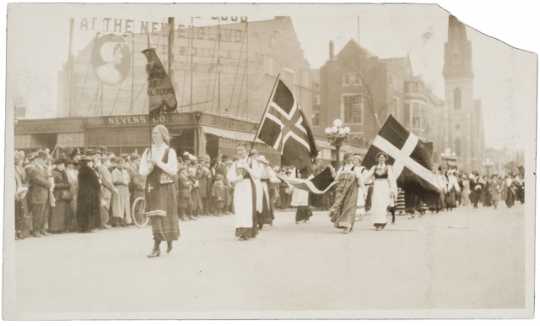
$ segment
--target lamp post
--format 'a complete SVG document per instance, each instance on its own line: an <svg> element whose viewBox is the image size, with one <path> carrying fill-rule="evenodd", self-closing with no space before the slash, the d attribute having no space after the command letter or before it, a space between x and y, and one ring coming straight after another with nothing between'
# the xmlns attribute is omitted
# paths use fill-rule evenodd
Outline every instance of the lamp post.
<svg viewBox="0 0 540 326"><path fill-rule="evenodd" d="M325 129L325 133L329 141L336 149L337 158L336 160L338 167L340 162L340 153L341 147L343 143L350 133L350 127L343 126L343 122L339 119L335 119L332 126Z"/></svg>

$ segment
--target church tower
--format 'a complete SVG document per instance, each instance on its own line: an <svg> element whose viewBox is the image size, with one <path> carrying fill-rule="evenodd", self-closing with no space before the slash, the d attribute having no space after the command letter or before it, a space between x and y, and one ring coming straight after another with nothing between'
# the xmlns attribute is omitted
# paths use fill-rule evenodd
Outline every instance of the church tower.
<svg viewBox="0 0 540 326"><path fill-rule="evenodd" d="M445 81L446 107L444 114L444 125L443 150L448 149L456 154L460 167L466 171L480 170L482 162L483 142L483 125L481 119L481 106L479 101L475 101L473 86L474 76L472 66L472 47L464 25L455 16L449 16L448 40L445 46L445 52L443 74Z"/></svg>

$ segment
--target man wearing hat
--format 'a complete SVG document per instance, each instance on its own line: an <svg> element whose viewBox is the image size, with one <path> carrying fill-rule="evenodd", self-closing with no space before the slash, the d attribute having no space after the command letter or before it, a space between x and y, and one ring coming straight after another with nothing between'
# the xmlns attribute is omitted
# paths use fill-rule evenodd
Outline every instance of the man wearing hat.
<svg viewBox="0 0 540 326"><path fill-rule="evenodd" d="M49 213L50 205L50 194L53 188L53 184L52 175L50 175L46 164L48 157L47 153L43 151L40 151L35 154L31 163L27 168L27 173L29 184L28 199L33 220L32 233L33 236L38 237L49 234L45 230L47 217Z"/></svg>

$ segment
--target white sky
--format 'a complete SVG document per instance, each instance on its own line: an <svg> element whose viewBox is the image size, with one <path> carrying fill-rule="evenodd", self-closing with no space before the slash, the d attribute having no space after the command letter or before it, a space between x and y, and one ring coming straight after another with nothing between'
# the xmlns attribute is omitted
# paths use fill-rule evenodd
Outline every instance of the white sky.
<svg viewBox="0 0 540 326"><path fill-rule="evenodd" d="M199 25L210 23L210 16L248 16L250 20L269 19L277 15L290 16L307 59L312 68L318 68L326 61L328 54L328 41L335 40L337 53L350 38L357 38L362 46L381 58L400 56L410 53L415 74L420 74L440 97L444 97L444 82L442 74L444 43L447 39L448 14L435 5L371 5L367 4L355 5L171 5L70 5L64 4L36 5L10 5L8 9L8 103L18 91L25 97L30 117L52 116L56 113L57 75L67 56L67 47L69 18L96 17L103 18L108 17L152 21L164 21L169 16L174 16L177 23L188 23L191 16L200 16ZM521 147L525 140L522 126L533 109L525 106L532 97L536 97L536 64L534 55L514 49L496 40L469 29L468 37L472 41L475 97L482 100L486 135L486 145L494 147ZM93 34L75 31L75 51L88 43ZM431 40L424 42L420 36L429 30L432 34Z"/></svg>

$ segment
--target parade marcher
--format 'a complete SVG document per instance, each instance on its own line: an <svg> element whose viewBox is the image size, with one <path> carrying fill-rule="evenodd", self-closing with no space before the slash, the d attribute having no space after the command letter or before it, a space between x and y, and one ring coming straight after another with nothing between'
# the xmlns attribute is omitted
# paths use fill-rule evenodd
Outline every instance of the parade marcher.
<svg viewBox="0 0 540 326"><path fill-rule="evenodd" d="M457 207L457 197L460 190L458 182L458 180L455 173L456 173L454 169L452 169L447 172L446 199L447 210L451 210Z"/></svg>
<svg viewBox="0 0 540 326"><path fill-rule="evenodd" d="M264 225L272 225L274 218L274 213L270 193L270 184L273 183L279 182L279 179L275 176L274 172L266 158L262 154L255 157L261 168L261 180L260 178L262 189L262 211L257 218L258 224L259 229L262 229Z"/></svg>
<svg viewBox="0 0 540 326"><path fill-rule="evenodd" d="M514 205L516 197L516 188L514 183L514 179L512 175L508 174L505 179L505 203L507 207L511 207Z"/></svg>
<svg viewBox="0 0 540 326"><path fill-rule="evenodd" d="M483 184L482 184L479 176L478 173L473 173L473 174L470 179L471 181L470 186L471 184L471 193L470 198L474 208L478 208L478 203L479 203L481 199L481 195L483 187Z"/></svg>
<svg viewBox="0 0 540 326"><path fill-rule="evenodd" d="M470 182L469 178L465 175L462 175L461 178L462 182L461 201L461 205L464 206L468 206L470 202Z"/></svg>
<svg viewBox="0 0 540 326"><path fill-rule="evenodd" d="M502 186L499 179L497 175L493 175L489 184L489 187L491 204L496 210L498 206L498 202L500 201L500 194L502 190Z"/></svg>
<svg viewBox="0 0 540 326"><path fill-rule="evenodd" d="M295 220L296 224L299 224L301 222L307 223L313 215L309 203L309 192L298 188L292 188L291 204L290 205L296 209ZM309 177L308 171L305 169L301 171L296 171L295 179L305 179Z"/></svg>
<svg viewBox="0 0 540 326"><path fill-rule="evenodd" d="M101 215L100 213L101 199L100 195L101 191L101 186L98 174L98 172L94 170L94 158L92 157L93 153L88 153L81 157L78 178L79 190L77 198L77 219L80 232L86 233L91 232L100 224L99 220Z"/></svg>
<svg viewBox="0 0 540 326"><path fill-rule="evenodd" d="M139 173L147 177L145 190L146 198L146 214L150 217L151 221L154 244L152 252L148 256L149 258L160 257L160 247L161 241L167 241L167 253L170 253L173 248L172 241L178 240L180 233L177 210L177 181L176 176L178 169L176 152L169 145L170 138L168 130L164 125L156 125L152 131L152 144L150 149L146 149L142 157L139 168Z"/></svg>
<svg viewBox="0 0 540 326"><path fill-rule="evenodd" d="M365 176L367 172L363 166L361 165L362 159L361 155L355 154L352 159L353 166L353 170L356 175L358 182L357 206L356 213L356 219L359 220L366 214L365 203L366 203L367 191Z"/></svg>
<svg viewBox="0 0 540 326"><path fill-rule="evenodd" d="M65 159L62 158L55 161L55 169L51 172L54 179L54 189L53 194L55 198L55 205L52 209L51 216L49 223L49 232L54 233L59 233L67 231L68 222L69 224L72 219L72 212L70 203L73 199L67 174L65 168Z"/></svg>
<svg viewBox="0 0 540 326"><path fill-rule="evenodd" d="M335 198L329 213L331 220L336 228L341 229L345 233L351 232L353 228L356 216L358 196L358 180L357 175L354 170L353 159L351 154L346 154L344 157L344 165L338 169L336 181Z"/></svg>
<svg viewBox="0 0 540 326"><path fill-rule="evenodd" d="M370 169L368 174L368 178L373 178L374 180L371 207L372 223L375 227L377 231L384 229L387 223L388 208L393 206L397 195L397 187L395 182L395 178L393 174L392 167L386 164L387 158L386 154L381 152L377 156L377 164Z"/></svg>
<svg viewBox="0 0 540 326"><path fill-rule="evenodd" d="M439 196L435 202L435 206L434 209L437 213L446 208L446 192L448 188L447 178L445 176L442 172L442 168L440 165L436 170L436 180L438 187L440 191Z"/></svg>
<svg viewBox="0 0 540 326"><path fill-rule="evenodd" d="M481 194L480 196L483 207L487 207L491 205L490 190L489 188L490 184L488 178L488 176L482 176L480 180L482 180L480 182L482 185L482 189Z"/></svg>
<svg viewBox="0 0 540 326"><path fill-rule="evenodd" d="M516 191L516 199L522 204L524 204L525 198L525 186L523 178L521 177L518 173L514 179L514 184Z"/></svg>
<svg viewBox="0 0 540 326"><path fill-rule="evenodd" d="M29 236L32 229L32 224L31 217L28 206L27 196L29 188L28 187L28 182L26 172L23 166L25 158L24 152L15 152L15 221L16 239L23 239Z"/></svg>
<svg viewBox="0 0 540 326"><path fill-rule="evenodd" d="M112 208L112 215L114 220L113 224L124 226L132 224L130 204L130 197L129 188L130 178L125 159L121 157L115 160L115 164L112 171L112 181L116 191L113 197Z"/></svg>
<svg viewBox="0 0 540 326"><path fill-rule="evenodd" d="M229 181L234 187L233 200L234 214L235 236L240 240L245 240L256 237L257 231L257 227L256 223L257 213L261 211L262 207L258 207L257 192L256 182L260 178L261 172L259 167L255 160L248 156L248 150L243 146L238 146L236 150L237 159L228 170L227 177Z"/></svg>
<svg viewBox="0 0 540 326"><path fill-rule="evenodd" d="M46 221L50 211L51 201L50 197L54 185L51 173L50 175L46 162L48 158L47 153L43 151L39 151L33 159L31 164L27 168L26 173L28 178L29 186L28 195L27 195L32 216L32 235L35 237L39 237L43 235L47 235L46 228Z"/></svg>

